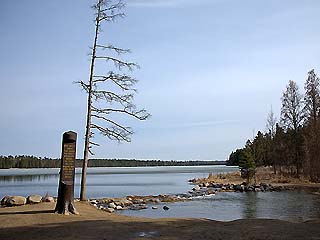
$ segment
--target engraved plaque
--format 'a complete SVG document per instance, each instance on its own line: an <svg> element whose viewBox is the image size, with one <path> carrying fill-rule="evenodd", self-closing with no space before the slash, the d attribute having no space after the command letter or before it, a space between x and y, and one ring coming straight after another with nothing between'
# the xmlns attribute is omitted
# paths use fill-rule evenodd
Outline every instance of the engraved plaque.
<svg viewBox="0 0 320 240"><path fill-rule="evenodd" d="M75 164L76 147L76 143L74 142L72 143L64 143L63 145L63 149L62 168L62 174L61 179L63 183L68 184L68 185L73 184L74 180Z"/></svg>

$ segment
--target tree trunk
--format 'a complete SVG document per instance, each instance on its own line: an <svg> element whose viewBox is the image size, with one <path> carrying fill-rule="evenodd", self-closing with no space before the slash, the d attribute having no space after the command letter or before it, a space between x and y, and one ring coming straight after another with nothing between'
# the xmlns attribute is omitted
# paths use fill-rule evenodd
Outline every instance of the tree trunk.
<svg viewBox="0 0 320 240"><path fill-rule="evenodd" d="M85 201L87 200L86 189L86 175L89 156L90 139L91 129L91 123L92 101L92 90L94 71L94 67L96 55L96 51L97 41L99 32L100 6L100 0L99 0L98 9L98 13L96 19L95 37L94 40L92 54L90 71L88 96L87 109L86 131L85 136L84 158L83 162L82 173L81 182L80 199L81 201Z"/></svg>

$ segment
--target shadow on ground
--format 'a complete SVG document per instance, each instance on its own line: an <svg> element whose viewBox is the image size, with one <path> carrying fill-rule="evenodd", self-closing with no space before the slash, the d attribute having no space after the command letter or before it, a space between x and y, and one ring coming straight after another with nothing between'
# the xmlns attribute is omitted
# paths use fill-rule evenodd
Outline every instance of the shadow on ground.
<svg viewBox="0 0 320 240"><path fill-rule="evenodd" d="M247 220L240 220L229 222L220 222L205 220L180 219L182 220L166 220L154 221L150 220L142 221L130 221L96 220L63 222L17 227L0 228L0 239L11 239L9 240L22 239L42 240L49 239L61 239L65 240L74 239L90 239L113 240L140 239L161 239L172 240L181 239L186 240L197 239L201 240L208 239L320 239L320 226L319 222L298 223L293 223L276 220L251 219ZM21 214L21 219L26 214L40 214L45 211L35 211ZM3 215L20 214L16 212L0 213Z"/></svg>

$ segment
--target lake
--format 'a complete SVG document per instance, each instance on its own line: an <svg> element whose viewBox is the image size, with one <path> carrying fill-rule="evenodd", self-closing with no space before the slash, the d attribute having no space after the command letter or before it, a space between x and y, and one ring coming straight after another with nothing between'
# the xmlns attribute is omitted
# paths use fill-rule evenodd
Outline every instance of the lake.
<svg viewBox="0 0 320 240"><path fill-rule="evenodd" d="M149 209L140 211L122 211L121 214L154 218L165 217L190 217L205 218L225 221L243 218L273 218L294 221L303 221L320 217L320 197L305 191L285 191L278 192L218 193L212 196L191 201L165 204L170 207L169 211L162 210L163 204L160 204L156 210ZM145 195L174 194L185 193L191 189L192 185L187 184L190 178L207 177L209 173L224 173L239 170L235 167L219 166L179 166L177 167L169 166L167 167L143 167L121 168L89 168L87 176L87 194L89 198L118 197L124 197L130 195ZM18 195L27 196L31 194L38 194L43 195L47 193L57 197L57 192L59 177L59 169L0 169L0 197L7 195ZM76 168L75 193L75 197L79 197L81 170Z"/></svg>

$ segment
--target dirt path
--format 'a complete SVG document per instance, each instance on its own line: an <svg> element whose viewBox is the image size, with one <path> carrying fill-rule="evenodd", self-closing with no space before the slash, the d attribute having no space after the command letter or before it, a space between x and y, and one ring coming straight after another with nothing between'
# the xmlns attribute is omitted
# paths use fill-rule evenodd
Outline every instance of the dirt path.
<svg viewBox="0 0 320 240"><path fill-rule="evenodd" d="M240 220L228 222L221 222L198 219L157 219L137 218L122 216L115 214L111 214L98 210L86 203L77 203L76 206L81 215L76 216L72 215L68 216L53 214L54 204L50 203L42 203L40 204L9 208L0 208L0 239L9 239L7 240L22 239L42 240L51 239L98 239L115 240L138 239L168 239L172 240L181 239L185 240L192 239L288 239L320 239L320 220L316 221L301 223L293 223L276 220L264 220L260 219L244 220Z"/></svg>

